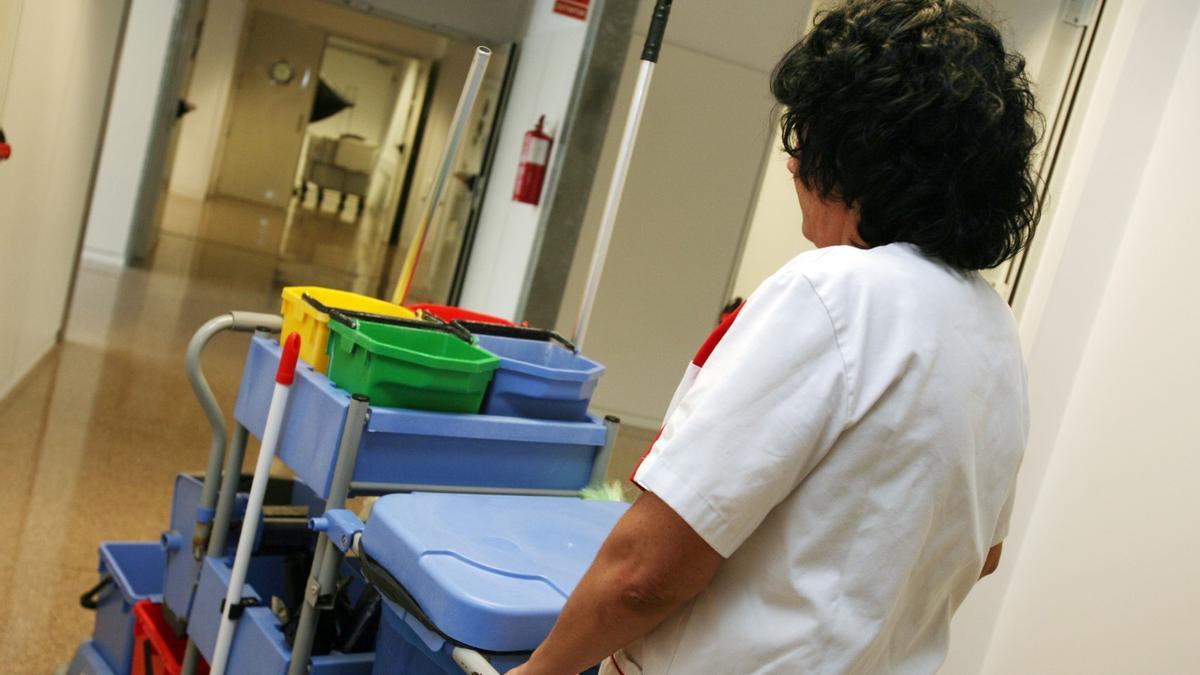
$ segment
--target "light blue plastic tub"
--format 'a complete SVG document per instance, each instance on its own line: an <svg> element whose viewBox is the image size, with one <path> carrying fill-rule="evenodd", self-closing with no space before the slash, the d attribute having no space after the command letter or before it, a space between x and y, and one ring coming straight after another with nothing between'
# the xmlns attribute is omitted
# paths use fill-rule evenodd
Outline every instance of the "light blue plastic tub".
<svg viewBox="0 0 1200 675"><path fill-rule="evenodd" d="M165 556L159 542L105 542L100 545L100 558L99 571L102 576L109 575L113 581L101 590L98 600L92 641L96 650L116 673L127 673L131 669L134 619L132 612L133 605L140 600L161 601L165 563Z"/></svg>
<svg viewBox="0 0 1200 675"><path fill-rule="evenodd" d="M487 335L477 335L478 345L502 359L485 396L482 410L484 414L567 421L584 421L592 395L605 369L602 365L553 342Z"/></svg>

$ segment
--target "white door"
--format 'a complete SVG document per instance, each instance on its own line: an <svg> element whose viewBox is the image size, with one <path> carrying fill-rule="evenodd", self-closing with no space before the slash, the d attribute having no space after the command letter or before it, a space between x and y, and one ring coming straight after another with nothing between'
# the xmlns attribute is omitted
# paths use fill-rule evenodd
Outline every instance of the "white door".
<svg viewBox="0 0 1200 675"><path fill-rule="evenodd" d="M217 193L271 206L286 207L292 195L300 153L309 119L326 37L324 31L261 11L253 14L239 62L229 121L216 187Z"/></svg>
<svg viewBox="0 0 1200 675"><path fill-rule="evenodd" d="M156 244L159 224L166 200L180 128L179 119L185 113L183 95L189 84L206 12L208 0L178 0L172 21L170 47L167 54L152 122L153 128L147 148L144 166L144 172L135 207L127 254L128 259L139 260L147 258Z"/></svg>

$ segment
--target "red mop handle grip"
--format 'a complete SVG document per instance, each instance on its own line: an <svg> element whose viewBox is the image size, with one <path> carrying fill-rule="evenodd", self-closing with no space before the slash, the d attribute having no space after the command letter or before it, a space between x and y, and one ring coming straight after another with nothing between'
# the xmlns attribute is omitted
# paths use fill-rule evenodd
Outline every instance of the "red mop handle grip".
<svg viewBox="0 0 1200 675"><path fill-rule="evenodd" d="M653 13L640 60L656 63L661 48L672 3L672 0L657 0Z"/></svg>
<svg viewBox="0 0 1200 675"><path fill-rule="evenodd" d="M289 386L293 383L301 341L300 337L298 333L292 332L285 339L280 360L275 379L276 383L285 386Z"/></svg>

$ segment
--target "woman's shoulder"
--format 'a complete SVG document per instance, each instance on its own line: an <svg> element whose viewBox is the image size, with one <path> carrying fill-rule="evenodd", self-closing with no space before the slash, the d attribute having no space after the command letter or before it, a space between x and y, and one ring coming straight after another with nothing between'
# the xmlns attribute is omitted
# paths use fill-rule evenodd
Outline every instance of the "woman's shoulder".
<svg viewBox="0 0 1200 675"><path fill-rule="evenodd" d="M912 300L914 293L931 297L947 295L975 294L977 286L983 282L977 273L959 271L926 256L913 244L895 243L868 249L845 245L827 247L801 253L778 270L767 282L778 286L793 286L799 284L809 287L828 304L864 304L890 306Z"/></svg>
<svg viewBox="0 0 1200 675"><path fill-rule="evenodd" d="M871 248L863 248L847 245L830 246L801 253L780 268L773 276L785 278L804 277L815 284L828 281L862 283L886 283L900 277L916 275L961 276L942 264L928 258L913 244L897 243Z"/></svg>

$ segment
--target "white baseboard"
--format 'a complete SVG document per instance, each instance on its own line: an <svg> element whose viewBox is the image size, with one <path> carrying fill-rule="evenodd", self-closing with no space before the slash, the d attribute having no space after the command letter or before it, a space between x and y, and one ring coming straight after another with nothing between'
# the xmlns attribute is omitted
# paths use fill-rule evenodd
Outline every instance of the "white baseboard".
<svg viewBox="0 0 1200 675"><path fill-rule="evenodd" d="M126 262L124 256L117 255L107 251L91 248L85 246L81 254L81 258L85 261L89 263L110 267L126 267Z"/></svg>

